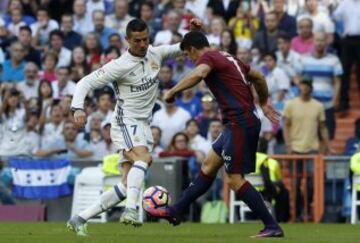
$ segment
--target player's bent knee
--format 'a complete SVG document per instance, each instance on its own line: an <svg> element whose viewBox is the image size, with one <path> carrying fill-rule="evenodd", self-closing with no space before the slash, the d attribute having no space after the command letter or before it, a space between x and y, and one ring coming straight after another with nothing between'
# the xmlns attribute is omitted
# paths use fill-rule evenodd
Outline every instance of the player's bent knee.
<svg viewBox="0 0 360 243"><path fill-rule="evenodd" d="M246 181L246 179L244 177L240 176L235 176L237 177L231 176L230 177L227 182L230 189L236 191L240 189L244 184Z"/></svg>

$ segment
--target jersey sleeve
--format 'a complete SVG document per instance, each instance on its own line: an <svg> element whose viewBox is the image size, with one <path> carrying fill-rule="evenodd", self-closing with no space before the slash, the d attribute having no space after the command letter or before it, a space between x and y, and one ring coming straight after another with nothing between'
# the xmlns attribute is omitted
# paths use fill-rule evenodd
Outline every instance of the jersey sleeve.
<svg viewBox="0 0 360 243"><path fill-rule="evenodd" d="M178 44L168 45L162 45L155 47L153 47L155 52L159 54L157 55L160 55L161 61L167 58L176 57L180 56L182 53L181 49L180 48L180 43L176 43Z"/></svg>
<svg viewBox="0 0 360 243"><path fill-rule="evenodd" d="M100 68L81 79L76 85L74 94L71 105L72 108L78 108L82 109L83 107L85 98L89 91L95 89L100 88L104 86L108 83L121 79L123 72L123 65L121 59L117 59L112 61Z"/></svg>

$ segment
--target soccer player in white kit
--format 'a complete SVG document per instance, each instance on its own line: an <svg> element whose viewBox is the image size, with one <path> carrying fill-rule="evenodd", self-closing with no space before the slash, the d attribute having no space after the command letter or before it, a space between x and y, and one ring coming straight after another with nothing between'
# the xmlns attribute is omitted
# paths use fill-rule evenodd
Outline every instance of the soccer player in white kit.
<svg viewBox="0 0 360 243"><path fill-rule="evenodd" d="M111 131L111 137L121 156L120 162L124 172L123 181L116 185L110 190L102 194L99 201L72 218L67 222L67 227L80 235L86 235L86 223L88 219L116 205L127 197L125 212L121 215L120 222L137 226L142 225L136 208L136 204L145 174L152 160L151 153L153 145L153 140L150 125L153 107L157 98L159 82L157 76L163 60L169 57L175 57L181 55L179 44L154 47L149 44L149 32L146 23L139 19L133 19L126 27L126 39L129 44L129 49L121 56L81 79L77 84L71 105L74 113L75 124L80 128L86 124L86 114L83 109L85 97L89 91L103 86L109 83L113 84L117 98L116 107L112 118ZM194 19L191 23L191 30L200 29L201 25L200 20Z"/></svg>

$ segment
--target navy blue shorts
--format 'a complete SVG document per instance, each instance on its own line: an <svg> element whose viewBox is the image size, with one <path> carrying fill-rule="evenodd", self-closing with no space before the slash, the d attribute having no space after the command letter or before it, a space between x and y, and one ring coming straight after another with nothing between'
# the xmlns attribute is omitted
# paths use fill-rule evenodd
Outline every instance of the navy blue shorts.
<svg viewBox="0 0 360 243"><path fill-rule="evenodd" d="M244 175L255 171L256 161L256 154L260 131L261 125L260 121L257 121L254 127L248 128L243 128L238 125L234 124L229 124L225 126L224 130L220 136L216 139L212 145L213 150L224 160L224 165L227 173L232 174L240 174Z"/></svg>

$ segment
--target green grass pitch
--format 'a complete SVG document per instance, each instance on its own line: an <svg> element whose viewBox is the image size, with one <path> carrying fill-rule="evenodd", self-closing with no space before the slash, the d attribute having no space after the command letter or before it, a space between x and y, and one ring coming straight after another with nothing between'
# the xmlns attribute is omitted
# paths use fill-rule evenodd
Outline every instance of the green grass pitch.
<svg viewBox="0 0 360 243"><path fill-rule="evenodd" d="M282 225L285 231L286 237L282 239L252 239L248 237L257 232L262 226L254 223L246 224L183 224L177 227L173 227L164 223L146 223L142 228L134 228L130 226L124 226L118 223L96 224L91 224L87 227L91 235L88 237L77 237L72 232L68 232L65 227L65 223L0 223L0 242L13 243L24 243L28 242L35 243L39 242L54 243L68 243L72 242L81 243L140 243L144 242L149 243L176 243L181 242L188 243L214 243L229 242L234 243L257 242L294 242L299 243L308 242L341 243L345 242L354 243L360 242L360 225L355 226L346 224L288 224Z"/></svg>

